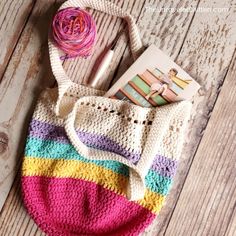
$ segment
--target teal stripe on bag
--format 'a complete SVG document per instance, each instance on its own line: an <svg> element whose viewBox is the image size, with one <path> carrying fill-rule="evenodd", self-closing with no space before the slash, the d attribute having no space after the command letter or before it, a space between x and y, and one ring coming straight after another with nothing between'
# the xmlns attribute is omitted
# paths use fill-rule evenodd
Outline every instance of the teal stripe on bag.
<svg viewBox="0 0 236 236"><path fill-rule="evenodd" d="M28 137L26 142L25 153L25 157L31 157L44 158L55 159L76 160L81 161L85 163L93 163L97 165L111 170L117 173L128 177L129 175L128 167L123 164L116 161L110 161L90 160L85 158L78 154L74 147L70 144L59 143L55 141L49 140L45 140L37 138ZM146 186L152 191L164 195L166 195L168 192L172 182L171 178L165 177L159 174L152 170L150 170L145 178Z"/></svg>

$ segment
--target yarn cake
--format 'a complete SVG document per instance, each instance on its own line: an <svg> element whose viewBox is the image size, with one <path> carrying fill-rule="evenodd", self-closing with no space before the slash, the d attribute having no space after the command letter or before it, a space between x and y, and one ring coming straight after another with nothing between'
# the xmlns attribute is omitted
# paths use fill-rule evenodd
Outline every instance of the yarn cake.
<svg viewBox="0 0 236 236"><path fill-rule="evenodd" d="M91 55L92 49L95 43L96 37L96 26L95 22L90 14L86 11L80 8L76 7L68 7L57 12L53 19L51 32L53 40L57 47L59 47L62 51L66 53L66 56L61 58L73 58L79 56L86 58Z"/></svg>

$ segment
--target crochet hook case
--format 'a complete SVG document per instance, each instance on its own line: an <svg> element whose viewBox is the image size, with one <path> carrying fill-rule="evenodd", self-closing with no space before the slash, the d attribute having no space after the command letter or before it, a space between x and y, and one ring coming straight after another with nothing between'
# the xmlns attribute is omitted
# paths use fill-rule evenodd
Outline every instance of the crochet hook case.
<svg viewBox="0 0 236 236"><path fill-rule="evenodd" d="M103 97L105 91L97 90L73 83L66 74L62 66L58 51L49 37L49 47L50 59L53 73L58 83L58 88L46 89L41 95L36 106L29 129L22 168L22 193L25 206L31 216L41 229L49 235L113 235L140 235L156 218L164 204L164 203L171 186L184 140L184 134L191 108L191 102L184 101L156 108L145 108L123 101ZM109 2L90 0L72 0L64 3L60 9L68 7L90 7L122 18L128 22L131 51L134 58L141 52L142 45L135 22L131 15Z"/></svg>

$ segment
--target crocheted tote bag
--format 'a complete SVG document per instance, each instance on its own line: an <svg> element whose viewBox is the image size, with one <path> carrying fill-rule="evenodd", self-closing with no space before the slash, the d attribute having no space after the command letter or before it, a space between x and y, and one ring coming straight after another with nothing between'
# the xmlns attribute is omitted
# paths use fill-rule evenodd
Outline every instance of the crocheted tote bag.
<svg viewBox="0 0 236 236"><path fill-rule="evenodd" d="M92 236L99 235L103 236L110 235L139 235L150 225L160 212L170 188L180 155L183 143L183 137L191 107L191 103L184 101L156 108L145 108L123 101L103 97L104 91L97 90L73 83L66 74L61 63L58 50L49 38L50 59L53 73L58 83L58 88L46 89L40 96L31 121L28 134L22 168L22 192L24 204L28 212L40 228L49 235L88 235ZM89 0L66 1L60 9L68 7L90 7L125 19L128 24L131 49L134 59L139 53L142 46L137 27L131 15L109 2Z"/></svg>

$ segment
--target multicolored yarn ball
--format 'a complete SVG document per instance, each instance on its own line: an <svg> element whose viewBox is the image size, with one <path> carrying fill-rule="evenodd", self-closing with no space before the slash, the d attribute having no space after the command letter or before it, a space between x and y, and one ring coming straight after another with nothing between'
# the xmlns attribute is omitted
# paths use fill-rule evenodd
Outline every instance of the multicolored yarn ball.
<svg viewBox="0 0 236 236"><path fill-rule="evenodd" d="M66 56L63 58L73 58L79 56L86 58L91 54L93 46L96 40L96 25L94 20L90 14L81 8L69 7L58 11L53 20L52 25L52 37L55 43L62 51L66 53Z"/></svg>

